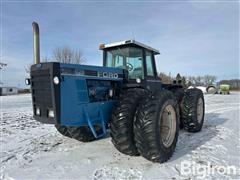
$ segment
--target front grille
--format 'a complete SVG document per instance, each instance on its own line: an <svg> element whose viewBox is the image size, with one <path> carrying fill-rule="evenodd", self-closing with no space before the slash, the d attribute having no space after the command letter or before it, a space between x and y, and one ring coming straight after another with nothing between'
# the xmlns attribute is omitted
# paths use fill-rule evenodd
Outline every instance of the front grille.
<svg viewBox="0 0 240 180"><path fill-rule="evenodd" d="M37 107L41 109L41 116L43 117L47 117L48 112L48 109L53 108L51 85L51 78L49 69L38 69L40 70L32 71L31 74L31 81L32 93L33 105L34 109Z"/></svg>

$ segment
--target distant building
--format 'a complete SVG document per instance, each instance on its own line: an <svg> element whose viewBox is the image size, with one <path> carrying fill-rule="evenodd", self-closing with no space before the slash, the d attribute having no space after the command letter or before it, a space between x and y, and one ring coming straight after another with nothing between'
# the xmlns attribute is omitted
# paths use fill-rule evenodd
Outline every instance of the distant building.
<svg viewBox="0 0 240 180"><path fill-rule="evenodd" d="M15 87L0 87L0 96L7 95L11 95L18 94L18 92L19 88Z"/></svg>

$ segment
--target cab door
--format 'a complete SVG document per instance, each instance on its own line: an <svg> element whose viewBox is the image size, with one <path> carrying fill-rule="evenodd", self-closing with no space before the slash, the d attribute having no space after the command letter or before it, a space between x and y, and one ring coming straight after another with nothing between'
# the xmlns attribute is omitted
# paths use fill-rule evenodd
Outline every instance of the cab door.
<svg viewBox="0 0 240 180"><path fill-rule="evenodd" d="M154 91L161 90L161 84L162 84L157 74L155 62L154 56L153 52L146 50L145 51L145 69L146 85L148 90Z"/></svg>

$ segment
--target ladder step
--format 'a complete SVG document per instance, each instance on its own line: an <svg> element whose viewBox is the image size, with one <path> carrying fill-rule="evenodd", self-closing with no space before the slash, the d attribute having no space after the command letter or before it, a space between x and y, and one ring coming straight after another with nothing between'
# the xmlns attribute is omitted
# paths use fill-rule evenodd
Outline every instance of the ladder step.
<svg viewBox="0 0 240 180"><path fill-rule="evenodd" d="M101 134L97 134L97 133L93 124L92 123L91 118L90 120L89 115L85 108L83 109L84 111L84 113L88 123L88 125L90 128L93 134L96 139L104 137L107 133L107 132L104 121L104 117L102 112L100 108L98 109L100 117L95 119L94 118L94 123L98 122L100 123L102 128L102 132Z"/></svg>

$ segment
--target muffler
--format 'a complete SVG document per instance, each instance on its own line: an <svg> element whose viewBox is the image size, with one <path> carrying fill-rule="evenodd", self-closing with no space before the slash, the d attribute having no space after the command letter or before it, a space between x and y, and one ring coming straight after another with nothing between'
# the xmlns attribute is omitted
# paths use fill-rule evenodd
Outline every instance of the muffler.
<svg viewBox="0 0 240 180"><path fill-rule="evenodd" d="M39 32L39 28L38 23L34 22L32 23L33 31L33 49L34 59L34 63L36 64L40 63L40 47Z"/></svg>

